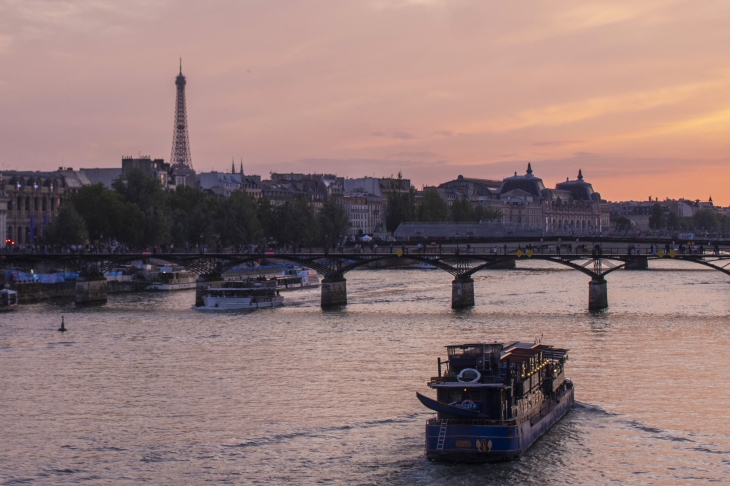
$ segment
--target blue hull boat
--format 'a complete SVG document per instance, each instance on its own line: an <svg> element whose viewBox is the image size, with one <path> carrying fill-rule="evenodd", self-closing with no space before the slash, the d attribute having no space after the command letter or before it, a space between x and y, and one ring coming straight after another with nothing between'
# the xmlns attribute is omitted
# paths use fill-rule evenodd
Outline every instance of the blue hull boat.
<svg viewBox="0 0 730 486"><path fill-rule="evenodd" d="M444 363L439 360L439 376L432 378L429 387L437 390L437 400L417 393L417 397L422 404L437 413L437 417L428 420L425 429L425 451L428 459L434 461L465 462L495 462L518 458L574 406L574 390L572 382L564 377L564 366L568 351L538 344L513 343L507 346L495 343L448 346L450 360ZM441 375L442 364L448 365L446 373Z"/></svg>

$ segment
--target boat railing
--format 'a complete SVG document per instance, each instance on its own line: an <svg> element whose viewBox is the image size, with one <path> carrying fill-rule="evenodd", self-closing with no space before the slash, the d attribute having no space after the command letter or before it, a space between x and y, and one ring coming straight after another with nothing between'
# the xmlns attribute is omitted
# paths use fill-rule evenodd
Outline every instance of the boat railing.
<svg viewBox="0 0 730 486"><path fill-rule="evenodd" d="M514 425L514 420L500 420L478 419L444 419L432 418L427 420L427 425L431 425L440 426L444 422L448 420L448 425L473 425L496 426L505 426Z"/></svg>

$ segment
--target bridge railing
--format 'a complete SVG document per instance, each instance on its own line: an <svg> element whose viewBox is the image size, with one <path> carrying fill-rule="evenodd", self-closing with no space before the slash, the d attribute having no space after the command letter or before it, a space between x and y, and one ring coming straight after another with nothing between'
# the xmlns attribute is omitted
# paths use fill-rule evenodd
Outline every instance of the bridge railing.
<svg viewBox="0 0 730 486"><path fill-rule="evenodd" d="M559 246L555 244L529 245L424 245L419 248L417 245L392 245L355 248L351 247L340 247L333 250L313 247L294 250L279 249L254 252L235 248L223 248L212 251L193 249L177 249L153 250L148 252L132 251L112 251L105 249L67 251L59 253L46 250L11 248L0 249L0 255L54 255L58 256L85 255L139 255L144 258L150 258L170 256L227 255L255 255L272 258L278 255L336 255L340 254L357 255L386 255L391 254L395 257L402 255L429 256L457 255L462 256L475 255L514 256L519 250L525 254L530 250L536 255L555 256L591 256L595 247L591 244L583 244L561 243ZM669 253L663 246L653 248L649 246L632 248L600 245L601 256L654 256L660 252ZM679 255L716 256L730 255L730 247L672 245L669 250Z"/></svg>

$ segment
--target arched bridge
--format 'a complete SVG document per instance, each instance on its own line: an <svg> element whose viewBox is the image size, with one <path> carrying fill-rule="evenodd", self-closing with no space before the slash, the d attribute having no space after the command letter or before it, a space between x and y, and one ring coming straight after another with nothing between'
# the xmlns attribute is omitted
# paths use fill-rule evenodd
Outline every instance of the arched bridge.
<svg viewBox="0 0 730 486"><path fill-rule="evenodd" d="M730 275L730 254L723 252L678 254L675 250L668 253L660 251L643 254L608 252L596 247L591 252L581 253L540 252L522 248L500 251L450 248L445 251L412 251L392 250L352 253L238 253L140 253L112 254L108 253L36 254L11 253L0 255L0 267L23 268L46 262L78 272L80 278L77 287L77 303L106 299L106 282L103 275L121 265L134 261L154 259L179 265L198 275L198 289L221 282L226 271L263 259L283 261L314 269L325 277L322 281L322 307L346 305L347 297L345 273L365 265L394 264L403 259L421 263L449 273L454 277L452 284L452 307L459 308L474 306L474 283L472 277L477 271L499 268L513 268L518 260L539 260L569 267L591 277L589 284L589 309L601 309L608 306L606 276L618 269L646 269L650 260L671 259L693 262Z"/></svg>

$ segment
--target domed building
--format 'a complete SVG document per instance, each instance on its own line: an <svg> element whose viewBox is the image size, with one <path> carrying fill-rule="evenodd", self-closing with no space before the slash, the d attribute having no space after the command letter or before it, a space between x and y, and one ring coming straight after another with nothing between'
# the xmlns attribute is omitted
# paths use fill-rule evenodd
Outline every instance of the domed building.
<svg viewBox="0 0 730 486"><path fill-rule="evenodd" d="M546 191L543 203L546 231L558 233L584 234L599 233L610 228L610 212L608 204L602 200L600 194L594 191L592 185L585 181L581 169L579 169L577 179L572 181L567 177L565 182L556 184L556 189Z"/></svg>
<svg viewBox="0 0 730 486"><path fill-rule="evenodd" d="M516 171L513 177L509 177L504 179L498 191L499 196L515 193L512 191L520 191L520 193L528 194L536 198L541 198L545 189L542 179L538 178L533 175L533 171L530 164L529 161L525 175L518 175Z"/></svg>
<svg viewBox="0 0 730 486"><path fill-rule="evenodd" d="M543 180L534 174L531 163L528 163L525 174L506 177L492 196L481 201L481 205L501 210L503 214L503 223L508 224L516 229L539 230L545 234L551 233L580 235L585 234L600 233L610 228L610 213L608 205L594 189L590 183L586 182L580 169L577 179L558 183L554 189L546 188Z"/></svg>

